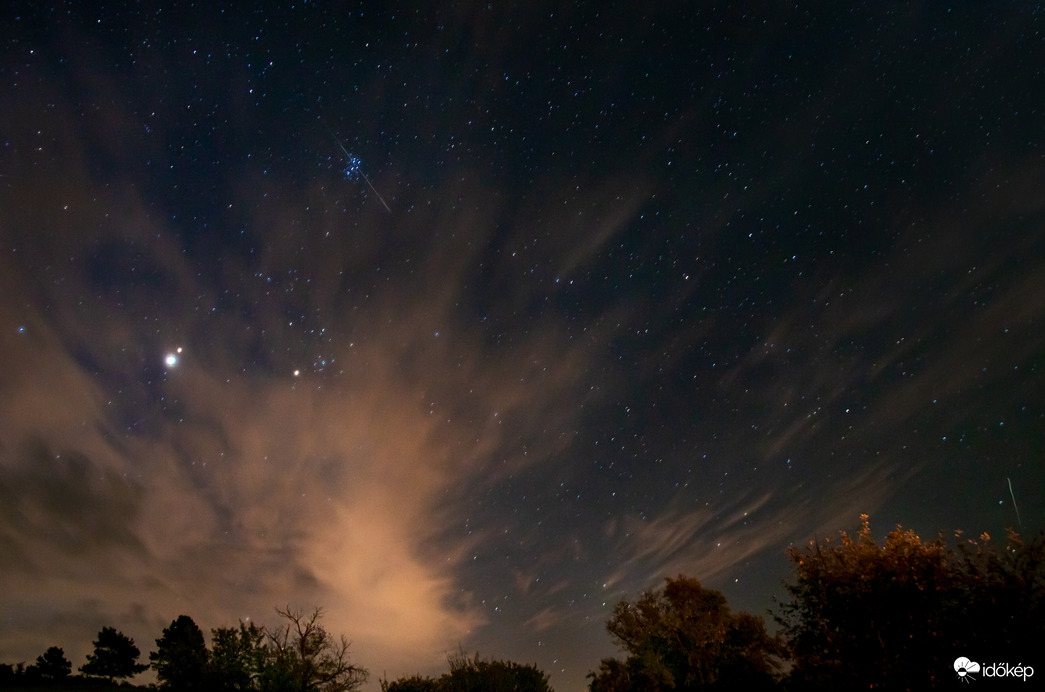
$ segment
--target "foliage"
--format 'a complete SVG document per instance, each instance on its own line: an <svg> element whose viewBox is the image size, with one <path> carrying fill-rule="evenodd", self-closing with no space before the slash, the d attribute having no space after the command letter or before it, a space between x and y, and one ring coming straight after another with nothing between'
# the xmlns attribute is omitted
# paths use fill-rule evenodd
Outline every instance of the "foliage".
<svg viewBox="0 0 1045 692"><path fill-rule="evenodd" d="M193 690L202 688L207 667L207 650L203 634L192 618L186 615L181 615L162 631L162 637L156 640L157 650L148 656L155 671L162 688L178 690Z"/></svg>
<svg viewBox="0 0 1045 692"><path fill-rule="evenodd" d="M131 677L145 670L148 666L137 662L141 652L131 639L111 627L103 627L94 643L94 652L87 657L87 661L79 670L86 675L107 678L111 683L114 679Z"/></svg>
<svg viewBox="0 0 1045 692"><path fill-rule="evenodd" d="M1040 643L1045 640L1045 534L1040 534L1027 544L1016 532L1010 532L1004 549L998 550L985 533L978 542L970 540L959 545L958 551L966 587L962 601L964 607L959 628L961 640L1002 661L1003 657L1026 662L1040 655ZM972 637L967 636L974 622L976 631Z"/></svg>
<svg viewBox="0 0 1045 692"><path fill-rule="evenodd" d="M156 650L148 654L148 659L152 664L162 688L177 690L193 690L202 688L207 667L207 645L203 638L203 631L186 615L181 615L163 630L163 636L156 641Z"/></svg>
<svg viewBox="0 0 1045 692"><path fill-rule="evenodd" d="M349 643L344 636L335 639L320 623L322 612L318 607L307 616L289 609L275 609L285 622L272 630L241 622L237 628L224 627L212 629L212 649L208 651L201 631L191 617L183 615L171 622L156 642L157 650L149 655L161 688L181 691L202 690L218 692L350 692L361 687L368 677L367 669L351 664L348 655ZM80 670L86 675L113 680L134 675L149 667L137 662L140 652L132 640L110 626L99 631L94 650ZM52 646L33 666L0 664L0 689L24 686L38 686L68 673L71 668L61 649ZM99 681L80 680L79 685L97 685Z"/></svg>
<svg viewBox="0 0 1045 692"><path fill-rule="evenodd" d="M248 625L241 622L238 628L225 627L212 629L212 648L208 659L207 674L207 688L216 692L237 692L255 689L255 683L264 665L266 653L263 643L265 636L263 629L252 623Z"/></svg>
<svg viewBox="0 0 1045 692"><path fill-rule="evenodd" d="M461 652L448 657L450 672L441 678L442 689L457 692L550 692L547 675L534 665L523 665L510 661L492 660L482 660L478 654L471 658Z"/></svg>
<svg viewBox="0 0 1045 692"><path fill-rule="evenodd" d="M9 664L0 664L0 689L6 689L14 686L22 673L15 665Z"/></svg>
<svg viewBox="0 0 1045 692"><path fill-rule="evenodd" d="M323 610L316 608L307 616L288 607L276 611L287 622L281 627L265 632L268 639L267 656L260 680L263 692L286 690L296 692L342 692L358 689L368 679L368 671L349 662L348 651L350 644L343 635L336 639L319 624Z"/></svg>
<svg viewBox="0 0 1045 692"><path fill-rule="evenodd" d="M390 682L385 679L381 680L381 688L382 692L442 692L441 681L428 677L416 675L411 677L400 678L394 681Z"/></svg>
<svg viewBox="0 0 1045 692"><path fill-rule="evenodd" d="M547 675L534 665L523 665L509 661L481 659L478 654L470 658L461 651L448 657L450 671L437 679L419 676L398 679L392 682L381 680L381 692L551 692Z"/></svg>
<svg viewBox="0 0 1045 692"><path fill-rule="evenodd" d="M615 692L628 690L659 689L661 685L656 681L647 679L643 685L639 682L645 677L638 663L638 659L629 659L626 663L612 657L601 661L598 671L588 674L591 681L589 685L590 692ZM668 683L669 681L663 679L660 683Z"/></svg>
<svg viewBox="0 0 1045 692"><path fill-rule="evenodd" d="M45 653L38 656L33 666L40 677L49 680L58 681L66 679L71 674L72 665L70 661L66 659L62 648L55 646L51 646Z"/></svg>
<svg viewBox="0 0 1045 692"><path fill-rule="evenodd" d="M620 692L625 690L720 689L742 686L748 690L770 687L775 684L779 658L784 650L780 642L767 634L763 620L746 613L732 614L721 592L703 588L697 580L680 575L675 579L667 579L663 590L648 590L635 604L621 600L606 626L612 637L630 656L623 662L613 659L602 660L599 671L590 675L592 692Z"/></svg>
<svg viewBox="0 0 1045 692"><path fill-rule="evenodd" d="M843 532L840 542L813 542L806 550L790 550L796 580L787 586L790 597L778 618L795 656L790 681L794 689L854 689L871 686L898 689L927 689L953 683L949 662L961 653L989 660L1033 661L1026 644L1045 640L1045 544L1041 539L1027 546L1013 533L1003 551L998 551L985 533L979 541L966 541L951 549L942 537L924 543L914 532L897 527L880 546L873 539L866 515L861 530L854 539Z"/></svg>
<svg viewBox="0 0 1045 692"><path fill-rule="evenodd" d="M656 692L667 690L769 689L778 686L781 656L791 656L791 669L783 682L790 691L874 688L918 690L954 685L950 662L963 655L979 661L1033 662L1045 637L1045 533L1027 543L1014 532L1000 548L985 534L976 540L924 540L900 526L877 544L864 515L861 530L854 538L843 532L838 540L813 541L807 548L789 550L795 575L777 615L784 638L768 636L762 618L730 611L723 594L681 575L632 602L620 601L606 628L627 656L602 660L598 669L589 675L591 692ZM202 633L189 616L181 615L164 630L150 659L163 688L178 690L204 689L219 692L352 692L367 681L367 670L349 662L347 638L331 636L320 623L322 610L305 613L276 608L284 622L272 630L251 624L212 630L212 649L207 651ZM535 666L469 656L461 652L448 657L449 671L438 678L415 676L380 682L382 692L550 692L547 675ZM110 682L144 671L135 642L111 627L103 627L81 672ZM0 688L43 687L70 680L71 665L59 647L50 647L32 666L0 664ZM105 685L98 679L78 681L80 685Z"/></svg>

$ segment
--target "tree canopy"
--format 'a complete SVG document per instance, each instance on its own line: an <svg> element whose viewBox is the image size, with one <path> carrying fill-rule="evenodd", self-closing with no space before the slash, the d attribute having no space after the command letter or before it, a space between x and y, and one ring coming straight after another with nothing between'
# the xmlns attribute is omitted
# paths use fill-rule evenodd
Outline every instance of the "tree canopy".
<svg viewBox="0 0 1045 692"><path fill-rule="evenodd" d="M66 679L71 673L72 666L71 662L66 659L62 648L56 646L52 646L44 653L38 656L33 666L40 677L47 680L58 681Z"/></svg>
<svg viewBox="0 0 1045 692"><path fill-rule="evenodd" d="M535 665L525 665L503 660L484 660L476 653L473 658L459 652L448 656L449 672L436 679L420 676L404 677L391 682L384 680L380 681L382 692L551 692L547 675Z"/></svg>
<svg viewBox="0 0 1045 692"><path fill-rule="evenodd" d="M181 615L162 631L162 637L156 640L157 650L148 655L162 687L166 689L183 690L192 690L201 689L204 685L207 666L207 650L203 634L192 618L186 615Z"/></svg>
<svg viewBox="0 0 1045 692"><path fill-rule="evenodd" d="M137 662L141 652L132 639L111 627L103 627L94 643L94 651L87 656L87 661L79 670L86 675L106 678L111 681L120 678L129 678L145 670L148 666Z"/></svg>
<svg viewBox="0 0 1045 692"><path fill-rule="evenodd" d="M644 692L743 689L747 692L775 688L798 691L874 688L918 690L953 686L955 660L1033 662L1045 637L1045 533L1028 542L1014 532L1001 547L989 537L924 540L899 526L879 543L873 536L866 515L856 536L842 532L838 540L824 539L788 551L794 572L775 614L781 633L770 637L762 618L730 609L723 594L683 575L666 579L663 588L646 590L637 600L618 602L605 626L624 656L604 659L590 677L590 692ZM287 607L275 609L282 621L273 628L244 623L213 629L210 650L193 618L182 614L163 629L149 658L161 688L189 692L196 689L218 692L354 692L367 681L368 670L351 662L347 637L331 635L322 625L323 610L316 608L307 614ZM536 666L459 654L448 657L449 671L436 679L419 675L381 682L382 692L551 692L548 676ZM134 641L112 627L102 627L81 673L113 682L144 671ZM0 688L45 686L69 679L72 666L61 648L53 645L32 664L0 664ZM960 671L968 681L978 672L970 664Z"/></svg>
<svg viewBox="0 0 1045 692"><path fill-rule="evenodd" d="M926 689L953 684L951 664L961 653L986 660L1023 661L1035 659L1030 647L1045 639L1045 544L1040 538L1028 545L1013 533L1000 551L985 533L979 540L962 541L952 548L942 537L926 542L911 531L898 527L879 545L872 536L867 516L862 516L862 528L855 538L842 532L840 541L814 541L808 548L790 550L796 578L787 587L790 597L778 616L795 662L790 679L795 689L856 689L871 686L899 689Z"/></svg>
<svg viewBox="0 0 1045 692"><path fill-rule="evenodd" d="M322 617L322 609L316 608L308 615L287 607L276 612L285 620L283 626L264 631L268 640L267 657L262 674L262 690L304 692L346 692L357 689L368 679L368 670L350 663L349 652L350 643L344 635L336 638L325 630L319 621Z"/></svg>
<svg viewBox="0 0 1045 692"><path fill-rule="evenodd" d="M773 685L783 648L781 642L767 634L763 619L746 613L732 613L722 592L705 588L695 579L680 575L674 579L668 578L663 590L648 590L634 603L623 600L617 604L607 626L610 635L628 655L627 660L607 659L602 661L598 672L591 674L590 689L594 692L621 692L625 690L708 690L739 686L752 690Z"/></svg>
<svg viewBox="0 0 1045 692"><path fill-rule="evenodd" d="M207 688L216 692L239 692L256 689L256 683L264 666L266 658L266 651L264 647L265 634L263 629L252 623L248 625L241 622L237 628L221 627L212 630L212 647L209 654L207 670Z"/></svg>

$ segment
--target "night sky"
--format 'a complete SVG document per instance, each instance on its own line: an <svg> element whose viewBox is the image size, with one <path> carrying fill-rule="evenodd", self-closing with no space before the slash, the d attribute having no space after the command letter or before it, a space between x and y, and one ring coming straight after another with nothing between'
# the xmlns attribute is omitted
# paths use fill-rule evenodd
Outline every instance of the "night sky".
<svg viewBox="0 0 1045 692"><path fill-rule="evenodd" d="M78 668L101 626L121 628L147 653L165 625L184 612L204 628L276 620L274 606L325 607L327 627L352 639L354 660L378 677L445 671L448 650L539 664L560 692L576 691L613 647L604 626L614 604L681 572L724 592L733 608L765 615L791 572L785 549L856 527L865 512L879 537L901 523L924 536L1040 531L1045 520L1045 16L1035 2L741 3L732 10L700 3L524 3L513 11L482 3L237 3L146 3L13 3L0 18L0 662L29 661L56 644Z"/></svg>

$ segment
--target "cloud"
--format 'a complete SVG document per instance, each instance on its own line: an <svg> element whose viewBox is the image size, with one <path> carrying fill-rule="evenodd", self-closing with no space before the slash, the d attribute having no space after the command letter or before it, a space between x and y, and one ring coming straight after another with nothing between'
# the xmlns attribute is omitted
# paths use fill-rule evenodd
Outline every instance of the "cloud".
<svg viewBox="0 0 1045 692"><path fill-rule="evenodd" d="M650 518L630 514L617 530L618 549L624 556L623 569L607 577L606 582L610 588L622 583L652 583L666 576L683 573L708 581L714 581L752 556L768 548L779 548L780 533L787 531L779 525L772 529L755 522L766 518L764 514L755 517L770 501L769 493L732 503L725 511L715 511L709 508L694 510L681 510L677 507L667 509Z"/></svg>
<svg viewBox="0 0 1045 692"><path fill-rule="evenodd" d="M557 310L558 275L579 272L638 214L649 190L630 181L574 182L568 209L542 220L508 209L467 170L439 190L399 191L396 216L343 213L342 193L320 177L300 188L245 170L227 190L228 207L209 229L139 184L143 154L167 165L167 155L142 141L111 149L104 181L93 168L93 150L113 134L92 120L81 132L53 113L38 124L62 135L15 185L20 204L0 224L5 245L19 250L0 259L2 325L0 345L11 368L0 369L0 460L4 473L1 544L27 559L0 571L1 585L20 594L19 605L4 612L12 632L35 631L39 637L0 636L0 660L36 656L27 646L63 645L75 661L103 624L126 628L144 649L170 619L188 613L205 629L247 618L270 623L275 605L324 606L327 626L352 638L357 659L394 670L442 664L444 652L477 633L487 622L464 575L475 555L498 545L497 515L481 499L569 450L588 403L610 391L593 387L609 327L569 324ZM184 349L178 368L165 368L162 356L176 346ZM55 92L55 114L75 110ZM112 123L136 119L129 113L109 113ZM119 94L117 84L95 84L93 88Z"/></svg>
<svg viewBox="0 0 1045 692"><path fill-rule="evenodd" d="M41 562L55 558L70 560L102 559L107 551L141 552L141 547L131 529L140 509L141 487L125 477L108 472L81 453L55 453L39 440L29 440L17 463L13 464L0 483L0 537L7 555L26 572L41 575Z"/></svg>
<svg viewBox="0 0 1045 692"><path fill-rule="evenodd" d="M33 627L41 645L52 635L76 659L101 625L124 626L146 651L157 631L184 612L206 629L248 618L262 623L274 621L274 606L325 607L327 627L349 636L359 663L378 662L388 672L443 665L444 653L477 633L487 621L459 572L480 547L494 545L490 527L461 530L478 497L569 449L590 391L588 377L600 352L595 337L575 341L554 312L530 312L531 330L508 329L506 342L491 341L485 325L462 319L461 296L491 238L490 213L460 213L445 207L397 226L387 248L368 231L369 244L358 253L352 233L341 228L306 253L265 243L256 267L234 254L221 260L219 275L195 267L175 228L156 224L131 188L114 185L98 193L123 211L117 220L82 209L74 219L44 201L22 230L2 229L23 244L32 261L7 264L3 279L9 299L0 302L5 325L26 325L2 334L4 355L20 367L3 371L1 412L5 510L0 543L28 559L2 572L3 585L20 593L20 608L9 611L12 633ZM281 237L278 225L294 214L277 208L257 210L250 226L259 236ZM615 232L619 219L570 256L575 265ZM26 640L0 638L0 657L31 656ZM175 345L184 349L177 368L164 367L163 355ZM38 268L55 266L55 256L69 257L58 281ZM54 228L48 246L23 229ZM79 612L77 642L60 625Z"/></svg>
<svg viewBox="0 0 1045 692"><path fill-rule="evenodd" d="M523 624L527 627L532 628L535 632L540 633L550 630L569 618L569 614L563 612L562 609L551 607L546 607L537 612Z"/></svg>
<svg viewBox="0 0 1045 692"><path fill-rule="evenodd" d="M17 579L23 599L49 609L78 607L71 601L54 603L51 591L64 581L80 580L75 592L100 601L114 614L131 602L145 602L154 621L179 614L162 610L172 600L206 624L220 624L249 614L264 621L272 605L285 602L326 605L331 625L345 627L367 653L440 651L463 637L481 621L453 586L451 565L421 558L420 545L431 536L433 501L446 486L454 460L430 440L436 431L423 401L385 370L373 370L361 389L349 392L333 387L317 391L287 376L261 383L231 382L211 374L188 353L182 370L168 374L163 398L178 410L175 417L162 410L142 411L143 416L159 418L144 435L124 429L92 378L80 370L70 354L54 348L21 354L42 362L6 387L7 393L33 392L4 400L18 402L17 410L5 412L6 446L2 542L19 561L25 580L6 567L4 580ZM118 596L107 584L123 584Z"/></svg>
<svg viewBox="0 0 1045 692"><path fill-rule="evenodd" d="M853 525L861 513L873 513L888 497L893 483L904 480L909 475L884 463L859 471L854 471L834 484L828 496L812 496L802 484L782 476L779 491L738 491L735 497L687 510L692 499L681 493L661 511L652 516L631 514L611 529L620 566L603 578L607 587L633 591L659 585L663 577L685 574L709 584L720 584L747 574L752 562L767 561L786 565L785 546L803 543L818 533L833 533L841 527Z"/></svg>

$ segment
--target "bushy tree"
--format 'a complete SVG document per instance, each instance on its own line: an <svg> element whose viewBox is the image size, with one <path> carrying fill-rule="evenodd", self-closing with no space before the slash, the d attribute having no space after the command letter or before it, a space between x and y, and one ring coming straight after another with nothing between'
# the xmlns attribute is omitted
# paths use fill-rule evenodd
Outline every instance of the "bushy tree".
<svg viewBox="0 0 1045 692"><path fill-rule="evenodd" d="M589 687L590 692L621 692L629 690L654 689L660 689L658 681L650 680L639 665L629 665L632 661L623 662L615 658L602 659L598 670L587 675L591 680ZM646 683L640 685L640 680Z"/></svg>
<svg viewBox="0 0 1045 692"><path fill-rule="evenodd" d="M204 685L208 656L203 634L192 618L186 615L181 615L162 631L162 637L156 640L157 650L148 655L162 688L177 690L192 690L201 689Z"/></svg>
<svg viewBox="0 0 1045 692"><path fill-rule="evenodd" d="M1010 530L1005 546L999 549L986 533L978 539L959 542L957 551L960 558L960 575L965 588L960 601L965 607L961 609L955 638L983 653L984 660L1032 661L1040 656L1041 642L1045 640L1045 532L1028 542L1015 532Z"/></svg>
<svg viewBox="0 0 1045 692"><path fill-rule="evenodd" d="M283 626L266 631L268 656L261 675L261 689L265 692L289 691L298 692L346 692L360 688L368 678L368 670L350 663L348 651L350 644L344 636L337 638L327 632L319 622L323 611L317 607L308 615L287 608L276 611L285 621Z"/></svg>
<svg viewBox="0 0 1045 692"><path fill-rule="evenodd" d="M38 656L33 667L40 677L48 680L57 681L66 679L70 674L72 669L72 665L70 661L66 659L62 648L55 646L51 646L45 653Z"/></svg>
<svg viewBox="0 0 1045 692"><path fill-rule="evenodd" d="M1014 533L1000 552L985 534L977 541L961 541L953 548L941 537L926 543L913 532L897 527L880 545L873 539L866 514L857 537L842 533L839 541L815 541L805 549L789 551L795 571L794 581L786 586L790 596L778 617L795 659L789 682L794 689L859 689L873 686L894 689L929 689L954 683L951 663L960 655L1012 662L1034 660L1027 644L1045 640L1045 554L1041 539L1027 546Z"/></svg>
<svg viewBox="0 0 1045 692"><path fill-rule="evenodd" d="M509 661L493 660L484 660L477 654L472 658L461 652L448 655L449 672L436 679L419 676L413 676L390 682L386 680L381 681L382 692L551 692L547 675L534 665L524 665Z"/></svg>
<svg viewBox="0 0 1045 692"><path fill-rule="evenodd" d="M741 686L748 690L773 687L784 646L766 633L763 619L746 613L731 613L722 592L703 588L697 580L680 575L674 579L667 579L663 590L648 590L634 603L623 600L617 605L607 627L612 637L630 656L623 662L612 659L603 660L598 671L590 675L592 692L621 692L625 690L700 690L723 689Z"/></svg>
<svg viewBox="0 0 1045 692"><path fill-rule="evenodd" d="M440 681L426 676L415 675L413 676L400 678L394 681L390 682L386 679L381 679L381 688L382 692L442 692L440 685Z"/></svg>
<svg viewBox="0 0 1045 692"><path fill-rule="evenodd" d="M534 665L524 665L510 661L492 660L482 660L478 654L470 658L461 651L448 657L450 671L440 679L442 690L457 692L550 692L547 675Z"/></svg>
<svg viewBox="0 0 1045 692"><path fill-rule="evenodd" d="M13 687L17 684L22 673L14 664L0 664L0 689L5 689Z"/></svg>
<svg viewBox="0 0 1045 692"><path fill-rule="evenodd" d="M87 661L79 670L86 675L107 678L111 683L114 679L131 677L145 670L149 666L137 663L141 652L132 639L111 627L103 627L94 643L94 652L87 657Z"/></svg>
<svg viewBox="0 0 1045 692"><path fill-rule="evenodd" d="M255 689L258 678L264 666L266 655L264 630L252 623L248 625L241 622L238 628L225 627L212 629L212 645L207 668L207 688L216 692L237 692Z"/></svg>

